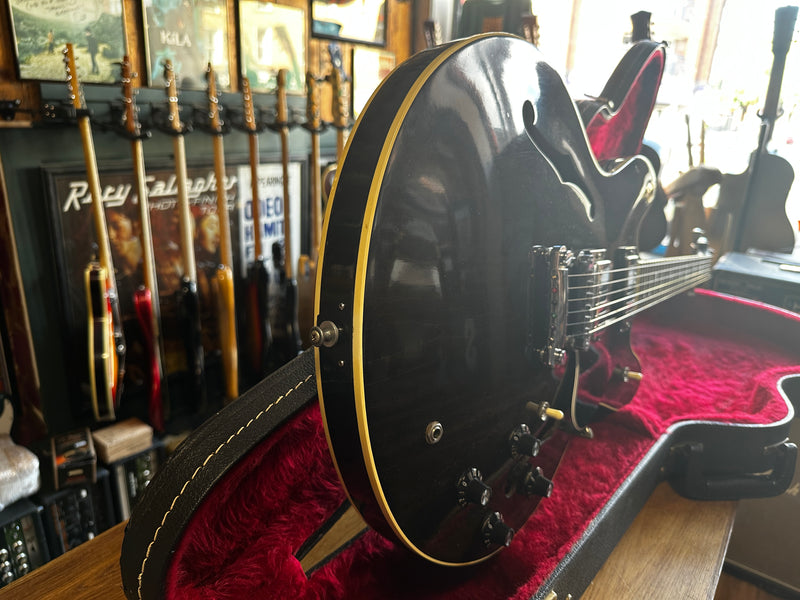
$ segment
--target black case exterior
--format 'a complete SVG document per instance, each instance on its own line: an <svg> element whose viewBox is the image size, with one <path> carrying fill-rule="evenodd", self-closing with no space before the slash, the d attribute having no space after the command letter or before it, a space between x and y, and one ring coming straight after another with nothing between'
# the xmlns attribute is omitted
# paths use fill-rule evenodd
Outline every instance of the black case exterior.
<svg viewBox="0 0 800 600"><path fill-rule="evenodd" d="M644 505L657 485L666 480L681 496L701 500L730 500L775 496L784 492L793 478L798 447L787 440L794 414L793 401L800 401L800 375L782 378L779 389L790 410L786 418L768 425L747 425L697 421L681 422L660 438L587 528L583 535L531 600L545 600L554 591L560 598L570 594L577 599L584 592Z"/></svg>

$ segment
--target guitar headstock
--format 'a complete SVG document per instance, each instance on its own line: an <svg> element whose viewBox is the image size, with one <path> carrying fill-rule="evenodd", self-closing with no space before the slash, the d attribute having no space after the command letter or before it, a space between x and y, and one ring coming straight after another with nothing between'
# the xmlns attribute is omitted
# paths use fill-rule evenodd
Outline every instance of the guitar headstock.
<svg viewBox="0 0 800 600"><path fill-rule="evenodd" d="M319 86L316 78L309 70L306 74L306 88L307 92L306 115L307 126L310 130L315 131L319 130L321 126L320 93Z"/></svg>
<svg viewBox="0 0 800 600"><path fill-rule="evenodd" d="M249 80L246 76L242 76L241 84L242 90L244 114L243 116L245 128L251 132L257 132L257 127L253 100Z"/></svg>
<svg viewBox="0 0 800 600"><path fill-rule="evenodd" d="M66 80L70 96L70 100L73 106L77 110L84 110L86 106L79 80L74 52L73 44L67 43L65 49L63 50L66 76Z"/></svg>
<svg viewBox="0 0 800 600"><path fill-rule="evenodd" d="M347 127L349 119L349 110L345 88L345 84L347 81L340 45L336 43L330 43L328 49L330 56L333 69L329 77L332 87L332 94L333 104L332 108L333 118L333 126L339 129L343 129Z"/></svg>
<svg viewBox="0 0 800 600"><path fill-rule="evenodd" d="M276 103L276 113L277 123L281 125L288 125L288 114L287 91L287 82L288 70L283 68L278 71L277 78L277 85L276 94L277 98Z"/></svg>
<svg viewBox="0 0 800 600"><path fill-rule="evenodd" d="M142 129L137 116L138 110L135 103L133 81L134 74L131 69L131 64L128 55L125 55L120 65L120 74L122 87L124 107L123 114L123 121L126 132L135 137L139 137Z"/></svg>
<svg viewBox="0 0 800 600"><path fill-rule="evenodd" d="M216 79L215 72L211 63L209 61L206 71L206 77L208 84L207 93L209 104L209 110L208 114L211 132L222 133L223 123L219 114L219 102L216 85Z"/></svg>
<svg viewBox="0 0 800 600"><path fill-rule="evenodd" d="M172 64L171 60L167 59L164 62L164 77L166 84L166 90L168 99L169 111L168 119L172 129L176 132L183 133L183 125L180 118L180 111L175 73Z"/></svg>

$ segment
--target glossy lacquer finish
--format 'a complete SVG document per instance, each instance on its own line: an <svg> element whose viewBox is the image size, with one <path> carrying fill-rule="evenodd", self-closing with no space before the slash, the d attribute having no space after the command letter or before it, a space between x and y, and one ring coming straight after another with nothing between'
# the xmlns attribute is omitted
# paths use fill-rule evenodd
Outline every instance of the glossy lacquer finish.
<svg viewBox="0 0 800 600"><path fill-rule="evenodd" d="M566 435L554 434L535 459L512 458L508 436L522 422L545 437L552 431L525 408L528 402L563 402L572 394L557 394L562 364L551 370L526 354L527 302L531 246L567 245L570 249L609 248L634 242L635 230L650 198L643 191L654 179L651 165L638 157L609 174L601 171L591 154L575 107L562 81L532 45L515 37L490 35L463 40L417 54L390 75L375 94L352 133L326 214L317 297L317 324L330 320L341 330L337 343L318 349L318 389L333 457L351 500L372 527L399 540L430 561L462 565L485 559L502 546L484 543L480 530L488 514L499 511L507 525L518 530L534 510L539 499L514 490L514 473L530 462L552 478ZM476 467L493 490L488 506L459 506L456 485L460 475ZM436 444L425 440L428 426L439 422L442 436Z"/></svg>

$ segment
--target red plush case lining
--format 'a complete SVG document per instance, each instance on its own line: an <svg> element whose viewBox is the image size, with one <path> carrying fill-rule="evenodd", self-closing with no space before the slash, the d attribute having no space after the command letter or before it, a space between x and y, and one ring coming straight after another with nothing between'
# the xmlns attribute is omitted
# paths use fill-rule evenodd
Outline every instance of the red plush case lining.
<svg viewBox="0 0 800 600"><path fill-rule="evenodd" d="M517 534L511 546L483 564L465 568L444 568L427 564L404 549L370 531L307 580L293 554L345 498L329 457L317 404L308 407L247 456L214 489L192 519L169 568L166 588L168 600L267 598L456 598L460 600L496 598L530 599L646 453L672 424L695 419L738 424L771 424L786 418L791 410L775 386L781 377L800 372L800 353L792 342L800 331L800 316L773 308L701 290L694 296L682 297L636 318L631 341L646 374L634 399L628 406L593 426L594 439L572 438L554 480L555 490Z"/></svg>

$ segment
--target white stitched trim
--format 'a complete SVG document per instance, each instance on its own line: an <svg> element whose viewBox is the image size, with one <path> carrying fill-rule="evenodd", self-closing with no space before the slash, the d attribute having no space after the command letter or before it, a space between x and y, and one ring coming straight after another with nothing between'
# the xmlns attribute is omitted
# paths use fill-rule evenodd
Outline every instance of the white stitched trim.
<svg viewBox="0 0 800 600"><path fill-rule="evenodd" d="M245 425L241 427L224 442L217 447L203 462L193 473L191 477L185 482L180 491L175 497L171 503L169 508L164 515L159 526L156 530L152 540L148 545L147 550L138 577L138 584L137 593L139 600L142 600L142 579L146 564L149 558L151 549L157 538L161 529L164 525L167 518L174 508L178 500L184 493L190 482L194 480L199 473L215 455L219 453L222 449L258 419L265 414L291 393L307 382L314 374L308 376L286 392L248 421Z"/></svg>

